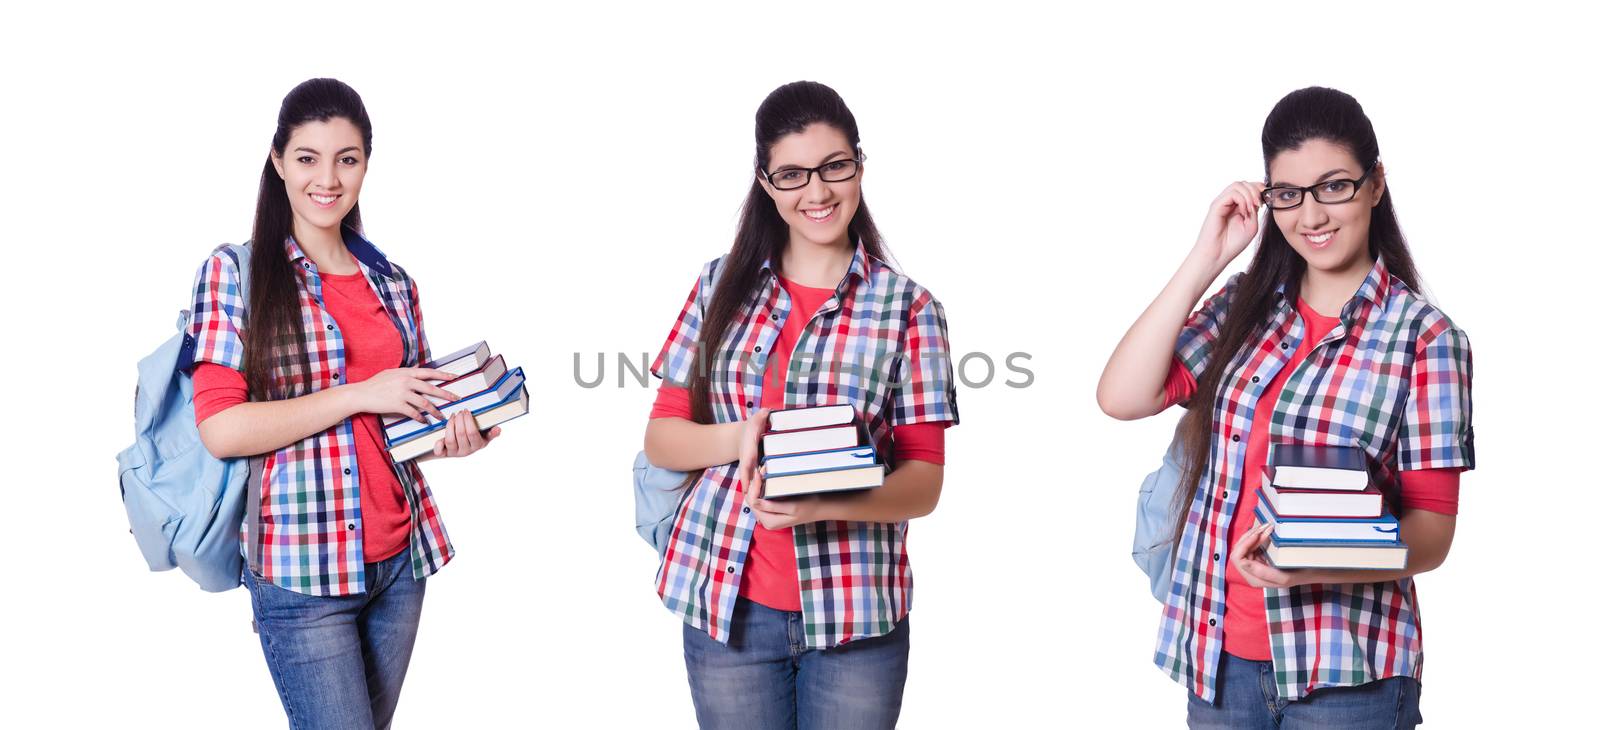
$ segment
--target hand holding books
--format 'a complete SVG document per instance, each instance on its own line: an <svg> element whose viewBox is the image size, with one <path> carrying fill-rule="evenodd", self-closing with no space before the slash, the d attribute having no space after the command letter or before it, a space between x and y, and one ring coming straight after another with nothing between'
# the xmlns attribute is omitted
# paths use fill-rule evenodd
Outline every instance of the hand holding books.
<svg viewBox="0 0 1600 730"><path fill-rule="evenodd" d="M527 413L530 404L521 368L508 369L502 357L492 356L486 342L479 343L428 363L427 367L411 369L415 376L439 380L437 384L422 383L426 388L414 387L413 395L419 403L406 402L412 411L401 411L384 419L384 433L392 459L399 462L427 455L434 457L464 456L477 451L500 434L498 425Z"/></svg>
<svg viewBox="0 0 1600 730"><path fill-rule="evenodd" d="M746 504L765 527L775 529L825 519L819 512L825 509L823 495L871 489L883 484L884 467L878 463L876 451L869 445L862 445L862 431L853 407L847 404L782 409L771 413L764 408L753 413L742 434L739 474L745 489Z"/></svg>

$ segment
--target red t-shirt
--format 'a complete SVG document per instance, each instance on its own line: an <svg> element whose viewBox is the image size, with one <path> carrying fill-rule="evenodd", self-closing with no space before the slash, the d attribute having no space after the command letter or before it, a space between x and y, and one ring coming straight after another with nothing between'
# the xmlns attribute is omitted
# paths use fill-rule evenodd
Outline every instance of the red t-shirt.
<svg viewBox="0 0 1600 730"><path fill-rule="evenodd" d="M1339 323L1338 317L1326 317L1316 312L1302 300L1297 302L1297 310L1305 325L1304 335L1289 361L1279 370L1258 402L1247 436L1243 476L1243 490L1229 527L1227 544L1231 547L1255 524L1254 512L1263 469L1269 451L1271 415L1289 376L1307 357L1315 346ZM1230 561L1226 568L1224 651L1234 656L1255 661L1271 661L1270 640L1266 622L1264 589L1251 586ZM1401 506L1453 515L1457 512L1460 469L1434 469L1401 473ZM1175 358L1166 382L1166 404L1170 405L1188 400L1197 388L1194 376Z"/></svg>
<svg viewBox="0 0 1600 730"><path fill-rule="evenodd" d="M788 611L801 611L799 583L792 528L770 530L757 523L750 546L738 595L770 608ZM791 298L791 311L774 344L763 375L763 392L760 407L778 409L785 407L783 375L787 372L790 356L801 333L819 307L834 294L834 289L800 286L779 276L779 282ZM944 431L949 422L932 422L893 427L892 433L896 463L914 459L937 464L944 464ZM658 391L650 418L670 417L693 418L687 388L663 384Z"/></svg>
<svg viewBox="0 0 1600 730"><path fill-rule="evenodd" d="M392 557L408 547L410 511L386 450L381 421L376 414L364 413L352 416L360 487L360 499L364 562L373 563ZM339 328L344 340L346 364L345 383L358 383L383 370L400 366L403 355L402 338L362 274L337 275L322 273L324 306ZM248 399L248 387L241 373L227 367L204 361L194 371L196 423Z"/></svg>

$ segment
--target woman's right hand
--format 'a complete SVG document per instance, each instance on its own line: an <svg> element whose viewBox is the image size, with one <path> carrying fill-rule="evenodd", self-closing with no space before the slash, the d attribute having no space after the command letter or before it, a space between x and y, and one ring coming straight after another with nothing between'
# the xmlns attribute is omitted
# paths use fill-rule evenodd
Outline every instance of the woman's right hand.
<svg viewBox="0 0 1600 730"><path fill-rule="evenodd" d="M353 396L353 405L356 413L400 414L421 422L427 422L427 415L444 421L446 416L425 396L433 396L448 401L458 400L456 395L426 381L452 379L455 375L446 371L426 368L392 368L380 372L365 380L345 386Z"/></svg>
<svg viewBox="0 0 1600 730"><path fill-rule="evenodd" d="M1211 267L1214 274L1219 273L1230 263L1256 238L1260 231L1259 210L1264 207L1260 197L1265 188L1262 183L1239 181L1229 185L1212 202L1191 255L1196 257Z"/></svg>
<svg viewBox="0 0 1600 730"><path fill-rule="evenodd" d="M737 475L745 491L744 497L746 505L752 504L754 499L759 498L762 484L759 453L761 440L767 431L770 409L760 408L750 414L740 433L739 463Z"/></svg>

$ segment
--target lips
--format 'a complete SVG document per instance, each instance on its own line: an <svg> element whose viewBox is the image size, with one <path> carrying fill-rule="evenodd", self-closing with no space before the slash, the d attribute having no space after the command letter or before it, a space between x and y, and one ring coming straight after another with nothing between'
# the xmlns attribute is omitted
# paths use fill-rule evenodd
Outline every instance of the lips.
<svg viewBox="0 0 1600 730"><path fill-rule="evenodd" d="M802 210L803 215L810 221L818 223L825 223L830 221L834 218L837 208L837 204L821 208Z"/></svg>
<svg viewBox="0 0 1600 730"><path fill-rule="evenodd" d="M326 194L310 193L309 196L313 203L319 207L325 208L329 208L336 204L341 195L339 194Z"/></svg>
<svg viewBox="0 0 1600 730"><path fill-rule="evenodd" d="M1332 241L1338 229L1333 229L1313 234L1309 233L1301 233L1302 237L1312 249L1317 250L1326 248Z"/></svg>

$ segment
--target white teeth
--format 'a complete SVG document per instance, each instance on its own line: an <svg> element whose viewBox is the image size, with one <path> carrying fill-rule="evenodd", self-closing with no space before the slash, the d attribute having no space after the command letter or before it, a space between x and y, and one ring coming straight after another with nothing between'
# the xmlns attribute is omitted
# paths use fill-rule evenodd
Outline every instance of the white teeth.
<svg viewBox="0 0 1600 730"><path fill-rule="evenodd" d="M1330 230L1330 232L1315 236L1308 236L1308 240L1318 244L1326 242L1331 237L1332 233Z"/></svg>
<svg viewBox="0 0 1600 730"><path fill-rule="evenodd" d="M804 211L804 214L809 218L816 220L821 220L830 215L834 211L834 206L831 206L825 209Z"/></svg>
<svg viewBox="0 0 1600 730"><path fill-rule="evenodd" d="M319 204L329 204L336 200L338 196L326 196L314 194L311 194L312 199Z"/></svg>

